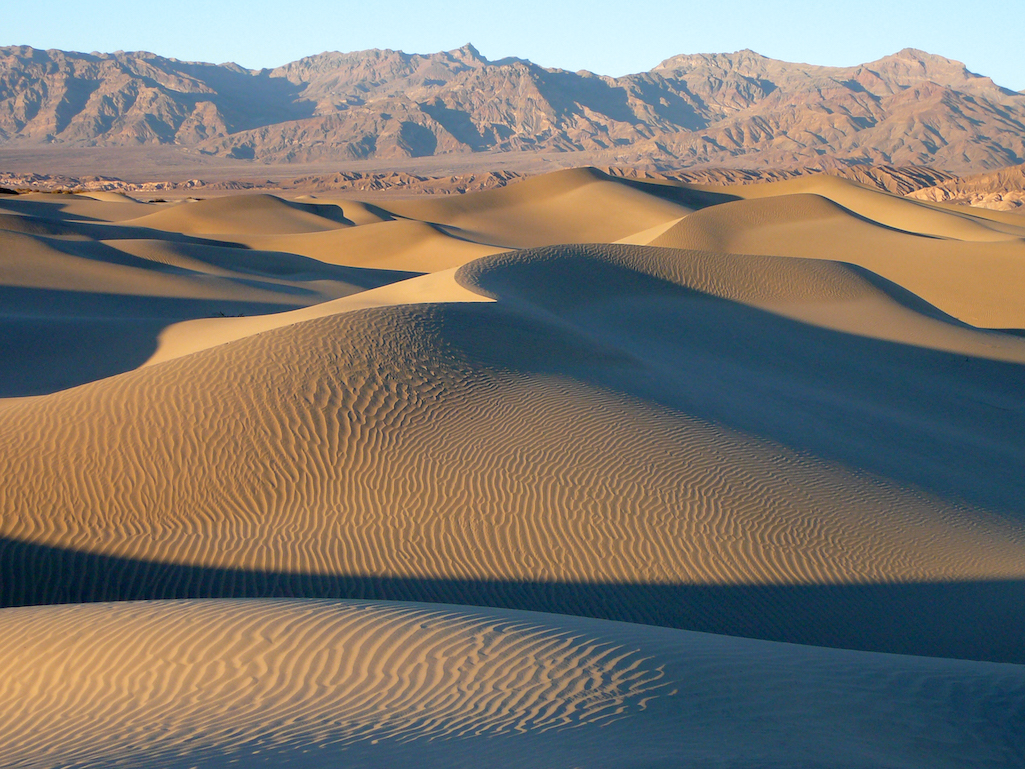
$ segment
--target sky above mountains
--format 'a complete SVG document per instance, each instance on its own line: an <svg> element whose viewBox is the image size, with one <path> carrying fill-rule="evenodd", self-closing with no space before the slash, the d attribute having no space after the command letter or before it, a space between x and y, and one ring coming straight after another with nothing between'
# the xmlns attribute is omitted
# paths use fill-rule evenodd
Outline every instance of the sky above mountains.
<svg viewBox="0 0 1025 769"><path fill-rule="evenodd" d="M102 4L47 4L0 0L3 22L0 44L83 51L143 50L187 60L238 63L249 68L272 67L321 51L389 48L420 53L454 49L470 41L490 60L516 55L546 66L617 76L645 70L678 53L725 52L749 48L776 59L842 66L873 60L910 46L965 62L970 70L990 76L999 84L1017 91L1025 87L1025 60L1017 55L1020 31L1025 27L1025 3L1001 4L993 13L977 11L956 0L936 0L928 3L886 0L828 3L806 0L734 0L728 4L685 0L641 4L610 0L520 0L515 3L491 3L451 0L441 5L410 0L283 3L279 0L154 3L111 1Z"/></svg>

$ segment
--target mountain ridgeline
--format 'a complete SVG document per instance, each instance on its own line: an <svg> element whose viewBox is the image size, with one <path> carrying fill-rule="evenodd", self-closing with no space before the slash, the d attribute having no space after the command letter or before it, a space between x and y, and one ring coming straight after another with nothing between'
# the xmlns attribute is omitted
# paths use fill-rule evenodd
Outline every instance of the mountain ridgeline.
<svg viewBox="0 0 1025 769"><path fill-rule="evenodd" d="M469 44L454 51L423 55L386 50L317 54L275 69L249 70L234 64L191 63L144 53L87 54L19 47L0 48L0 145L129 146L151 144L177 145L206 154L275 163L396 159L479 152L551 153L573 151L592 152L592 162L629 163L654 167L706 166L741 167L807 165L825 156L854 163L927 165L955 172L980 171L1025 162L1025 93L1010 91L950 60L910 48L868 64L843 68L781 62L750 52L674 56L647 72L616 78L544 68L522 59L488 60Z"/></svg>

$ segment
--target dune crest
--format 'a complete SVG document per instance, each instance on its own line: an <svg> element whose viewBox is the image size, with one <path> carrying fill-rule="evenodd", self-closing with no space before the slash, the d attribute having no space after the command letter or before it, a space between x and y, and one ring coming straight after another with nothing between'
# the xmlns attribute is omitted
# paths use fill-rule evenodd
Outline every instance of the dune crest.
<svg viewBox="0 0 1025 769"><path fill-rule="evenodd" d="M19 765L201 765L332 762L525 765L694 763L923 766L1006 765L1024 750L1019 720L1025 658L1018 618L1025 612L1025 405L1024 230L1006 218L906 200L839 179L798 179L734 189L627 179L579 168L480 193L434 199L314 202L255 195L167 205L32 194L0 198L0 478L0 720L0 763Z"/></svg>

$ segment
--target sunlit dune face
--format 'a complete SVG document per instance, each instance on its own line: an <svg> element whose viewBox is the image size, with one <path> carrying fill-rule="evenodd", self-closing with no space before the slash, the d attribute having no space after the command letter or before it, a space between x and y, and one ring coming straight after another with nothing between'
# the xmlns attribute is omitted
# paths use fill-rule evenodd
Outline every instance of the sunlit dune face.
<svg viewBox="0 0 1025 769"><path fill-rule="evenodd" d="M1015 717L1024 688L1019 627L1025 572L1022 375L1025 364L1025 227L1012 216L912 200L823 175L724 188L622 179L580 168L473 194L374 201L308 201L261 194L157 205L112 196L19 195L0 199L0 605L0 636L0 764L221 766L234 763L504 765L751 763L938 765L998 764L1022 748Z"/></svg>

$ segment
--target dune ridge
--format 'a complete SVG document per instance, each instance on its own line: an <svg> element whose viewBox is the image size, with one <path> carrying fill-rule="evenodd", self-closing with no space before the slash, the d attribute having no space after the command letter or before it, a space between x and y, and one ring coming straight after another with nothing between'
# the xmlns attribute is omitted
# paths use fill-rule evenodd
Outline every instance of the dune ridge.
<svg viewBox="0 0 1025 769"><path fill-rule="evenodd" d="M881 450L871 431L845 456L814 456L802 442L821 435L823 427L766 440L779 394L764 388L770 407L751 409L703 386L647 383L667 375L635 347L598 342L593 321L583 328L539 314L548 308L507 310L499 302L386 307L327 316L279 328L35 401L2 404L5 474L47 481L6 488L3 535L19 540L132 558L225 568L415 579L481 579L672 584L797 584L1021 578L1023 537L1015 503L1013 423L1000 425L967 463L957 450L974 413L945 416L947 436L932 426L946 409L943 379L917 407L920 428L910 414L891 426L894 457L872 474L858 468ZM539 260L580 275L569 254L553 248L532 261L528 252L467 267L479 284ZM910 462L904 452L921 434L950 449L944 462L932 451L904 478L885 475ZM818 397L849 414L831 428L847 435L866 412L825 391ZM575 296L550 278L530 281L573 308ZM982 363L973 387L993 386L1001 363ZM643 300L656 309L667 283L653 280ZM662 345L655 351L694 361L699 350ZM618 285L634 300L638 291L616 273L596 285ZM1003 638L978 636L976 654L1005 645ZM1003 486L991 488L993 468L1004 461ZM765 284L750 278L745 291L764 296ZM713 317L743 303L712 304ZM231 455L230 472L211 458ZM843 272L826 262L825 275ZM726 427L724 417L747 428Z"/></svg>
<svg viewBox="0 0 1025 769"><path fill-rule="evenodd" d="M875 766L1015 765L1022 758L1025 568L1024 320L1019 300L1025 231L1004 215L955 211L835 179L801 179L722 189L620 178L583 168L461 197L323 204L252 195L172 205L28 195L0 199L0 349L9 363L0 386L0 435L0 668L0 716L19 726L0 739L0 760L16 766L123 764L183 766L338 761L448 765L571 763L599 755L612 765L690 762Z"/></svg>
<svg viewBox="0 0 1025 769"><path fill-rule="evenodd" d="M857 264L897 284L945 312L975 326L1003 329L1025 327L1025 316L1014 298L1025 286L1025 227L922 206L835 180L818 183L803 179L767 185L755 196L704 209L649 241L649 245L707 250L719 253L780 255L842 261ZM759 187L736 189L739 197Z"/></svg>

